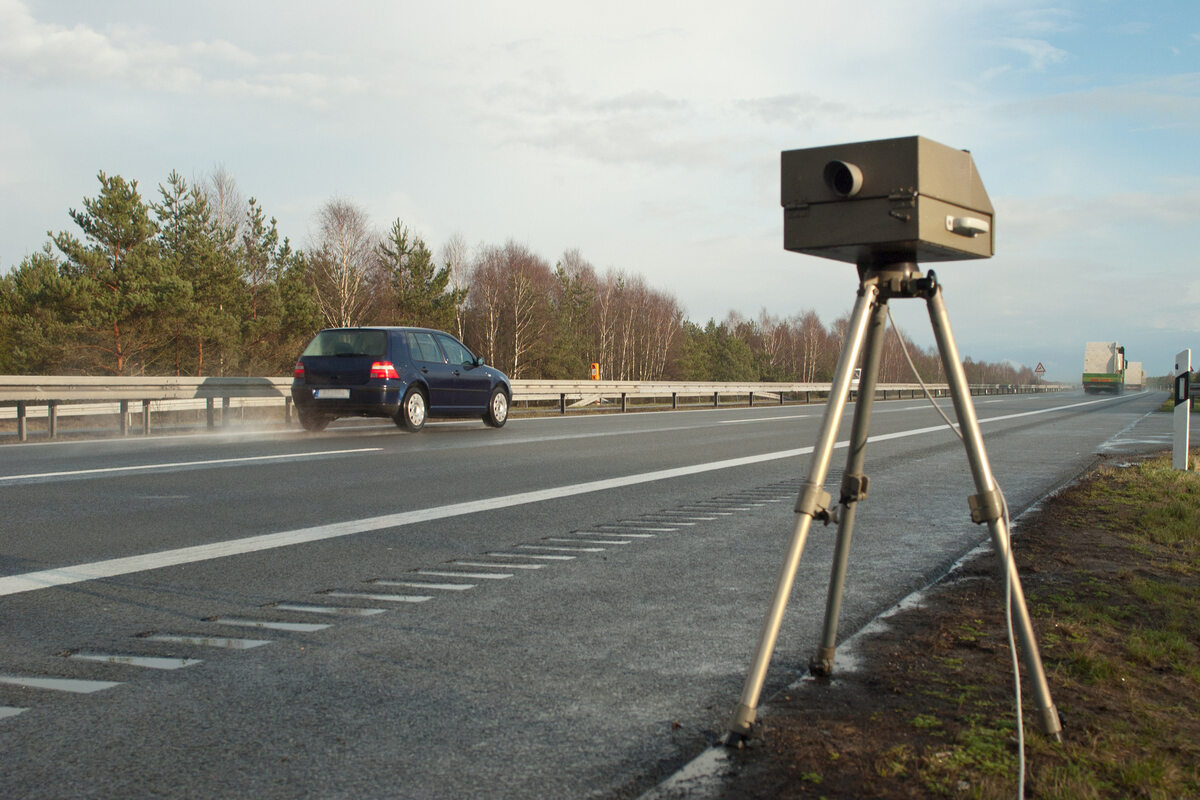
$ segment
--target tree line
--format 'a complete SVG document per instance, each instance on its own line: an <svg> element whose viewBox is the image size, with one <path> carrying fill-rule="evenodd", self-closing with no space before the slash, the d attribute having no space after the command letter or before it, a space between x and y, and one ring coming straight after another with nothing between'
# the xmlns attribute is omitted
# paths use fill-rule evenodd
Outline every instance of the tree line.
<svg viewBox="0 0 1200 800"><path fill-rule="evenodd" d="M287 374L305 343L322 327L365 325L419 325L451 331L482 357L514 378L584 379L592 362L601 364L601 378L618 380L829 381L847 324L845 316L826 327L812 310L781 318L763 312L753 319L732 311L724 321L690 322L673 294L650 286L641 276L613 269L600 272L577 249L568 250L553 264L516 241L470 247L460 235L452 236L435 255L422 237L397 218L381 236L363 209L344 199L331 199L319 211L312 240L302 249L294 246L254 198L244 199L232 177L220 170L192 184L173 171L150 200L143 198L137 182L99 172L99 192L67 212L78 231L49 232L44 246L0 278L0 374L255 376ZM1030 368L968 360L964 363L971 383L1032 383ZM886 337L880 381L908 382L911 373L895 335ZM908 346L924 380L943 381L936 351Z"/></svg>

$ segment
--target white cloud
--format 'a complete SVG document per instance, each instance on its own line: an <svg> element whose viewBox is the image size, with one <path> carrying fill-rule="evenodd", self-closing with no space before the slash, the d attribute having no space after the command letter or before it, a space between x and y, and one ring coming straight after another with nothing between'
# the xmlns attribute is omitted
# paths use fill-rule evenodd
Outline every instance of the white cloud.
<svg viewBox="0 0 1200 800"><path fill-rule="evenodd" d="M107 83L135 90L185 95L204 93L256 99L278 99L320 107L333 98L366 91L366 81L356 77L342 77L326 69L279 71L276 66L297 60L294 55L280 54L263 58L225 39L195 40L177 44L162 41L150 30L136 26L112 25L103 31L81 24L70 27L37 21L20 0L0 0L0 72L11 80L51 81L58 89L64 84L82 86Z"/></svg>
<svg viewBox="0 0 1200 800"><path fill-rule="evenodd" d="M1038 115L1067 113L1106 117L1127 117L1132 128L1144 130L1166 125L1193 128L1200 127L1200 72L1164 76L1140 82L1106 86L1098 86L1075 92L1058 93L1039 97L1022 103L1023 109Z"/></svg>
<svg viewBox="0 0 1200 800"><path fill-rule="evenodd" d="M1027 69L1037 72L1043 72L1050 66L1067 60L1068 56L1067 52L1052 45L1046 41L1038 39L1014 38L1000 38L997 43L1006 48L1015 51L1027 57Z"/></svg>
<svg viewBox="0 0 1200 800"><path fill-rule="evenodd" d="M1076 13L1069 9L1037 7L1039 8L1019 10L1014 14L1014 20L1019 28L1032 35L1042 36L1074 30L1078 27L1076 19Z"/></svg>

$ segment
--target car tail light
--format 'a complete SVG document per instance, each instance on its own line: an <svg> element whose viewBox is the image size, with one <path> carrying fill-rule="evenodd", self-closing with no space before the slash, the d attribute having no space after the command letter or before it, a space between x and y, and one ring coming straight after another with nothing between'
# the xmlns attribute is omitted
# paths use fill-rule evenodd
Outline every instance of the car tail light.
<svg viewBox="0 0 1200 800"><path fill-rule="evenodd" d="M298 361L295 365L294 369L293 374L294 379L303 379L305 376L305 369L304 365L302 361Z"/></svg>
<svg viewBox="0 0 1200 800"><path fill-rule="evenodd" d="M388 361L377 361L371 364L370 373L370 379L399 379L398 373L392 362Z"/></svg>

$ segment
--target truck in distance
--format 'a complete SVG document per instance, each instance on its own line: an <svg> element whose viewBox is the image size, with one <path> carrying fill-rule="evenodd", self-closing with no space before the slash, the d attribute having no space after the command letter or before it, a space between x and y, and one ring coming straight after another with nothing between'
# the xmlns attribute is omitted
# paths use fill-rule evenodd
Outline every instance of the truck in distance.
<svg viewBox="0 0 1200 800"><path fill-rule="evenodd" d="M1125 348L1116 342L1089 342L1086 344L1082 382L1084 390L1088 394L1104 392L1122 393L1125 383L1126 366L1125 357Z"/></svg>

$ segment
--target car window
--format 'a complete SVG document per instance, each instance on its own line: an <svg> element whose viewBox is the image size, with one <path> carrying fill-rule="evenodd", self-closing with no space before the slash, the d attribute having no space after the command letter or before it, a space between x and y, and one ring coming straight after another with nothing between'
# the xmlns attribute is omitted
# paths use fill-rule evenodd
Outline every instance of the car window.
<svg viewBox="0 0 1200 800"><path fill-rule="evenodd" d="M408 335L409 347L412 358L417 361L439 363L445 363L444 358L432 334L425 332L410 332Z"/></svg>
<svg viewBox="0 0 1200 800"><path fill-rule="evenodd" d="M444 334L437 334L436 337L446 355L448 362L457 365L473 365L475 359L473 354L463 345L451 336Z"/></svg>
<svg viewBox="0 0 1200 800"><path fill-rule="evenodd" d="M330 329L319 332L302 353L303 356L384 356L387 350L387 332L380 330L346 329Z"/></svg>

